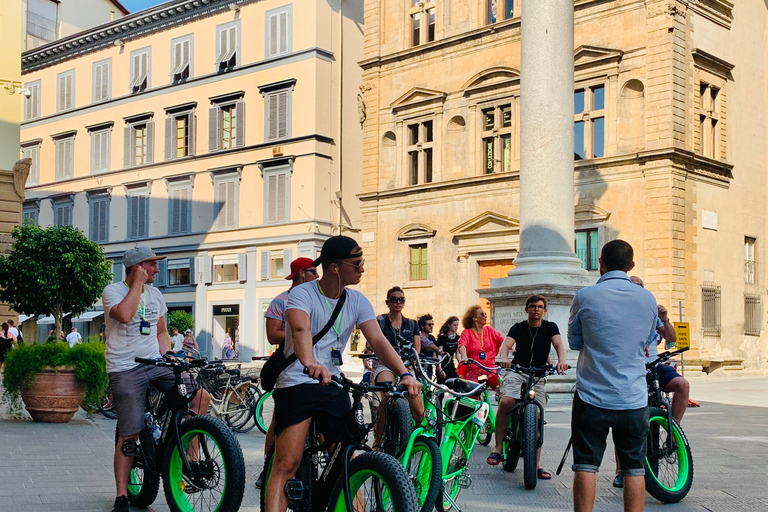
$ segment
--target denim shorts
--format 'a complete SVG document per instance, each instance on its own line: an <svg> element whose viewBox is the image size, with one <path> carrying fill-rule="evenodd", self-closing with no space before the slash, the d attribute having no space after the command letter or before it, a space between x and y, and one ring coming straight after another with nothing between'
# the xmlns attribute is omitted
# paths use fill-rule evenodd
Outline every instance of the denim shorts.
<svg viewBox="0 0 768 512"><path fill-rule="evenodd" d="M572 437L574 457L573 471L598 472L606 446L609 429L611 430L621 472L625 476L641 476L645 474L646 441L649 429L649 423L647 407L629 410L612 410L600 408L586 403L575 393L572 412Z"/></svg>

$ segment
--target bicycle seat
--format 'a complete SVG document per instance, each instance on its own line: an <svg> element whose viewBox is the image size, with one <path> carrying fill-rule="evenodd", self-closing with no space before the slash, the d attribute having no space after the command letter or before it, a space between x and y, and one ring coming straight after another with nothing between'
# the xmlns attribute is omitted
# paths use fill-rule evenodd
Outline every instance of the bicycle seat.
<svg viewBox="0 0 768 512"><path fill-rule="evenodd" d="M228 373L234 377L236 377L240 375L240 369L236 368L230 368L226 370L227 372Z"/></svg>
<svg viewBox="0 0 768 512"><path fill-rule="evenodd" d="M457 378L452 378L445 381L445 386L457 392L462 393L467 393L477 389L478 383Z"/></svg>

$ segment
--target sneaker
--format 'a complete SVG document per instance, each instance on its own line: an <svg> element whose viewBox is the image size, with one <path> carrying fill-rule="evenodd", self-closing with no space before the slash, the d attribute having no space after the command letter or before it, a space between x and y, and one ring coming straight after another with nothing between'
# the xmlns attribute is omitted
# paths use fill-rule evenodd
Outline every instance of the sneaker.
<svg viewBox="0 0 768 512"><path fill-rule="evenodd" d="M118 496L115 500L112 512L129 512L129 501L127 496Z"/></svg>
<svg viewBox="0 0 768 512"><path fill-rule="evenodd" d="M261 489L263 485L263 474L260 474L256 480L254 485L256 489Z"/></svg>
<svg viewBox="0 0 768 512"><path fill-rule="evenodd" d="M617 474L613 482L613 487L618 488L623 488L623 478L621 474L618 475Z"/></svg>

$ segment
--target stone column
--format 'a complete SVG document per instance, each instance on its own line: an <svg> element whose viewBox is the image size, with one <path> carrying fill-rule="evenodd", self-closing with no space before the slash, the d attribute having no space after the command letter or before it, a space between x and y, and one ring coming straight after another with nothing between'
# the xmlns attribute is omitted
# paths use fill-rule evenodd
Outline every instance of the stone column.
<svg viewBox="0 0 768 512"><path fill-rule="evenodd" d="M574 252L574 146L573 123L574 101L574 4L560 0L522 1L520 126L520 253L508 278L491 280L490 290L480 290L481 295L489 299L492 306L492 325L504 335L515 322L528 319L524 309L525 299L532 294L543 294L548 300L546 319L557 324L567 349L567 326L570 303L578 288L594 283L595 279L581 268L581 262ZM546 392L555 399L568 400L575 381L575 370L564 378L551 377ZM575 367L577 354L567 350L568 363ZM552 360L557 360L553 349Z"/></svg>
<svg viewBox="0 0 768 512"><path fill-rule="evenodd" d="M521 52L521 104L520 236L520 253L509 276L547 273L585 275L573 250L574 216L574 139L573 128L574 80L574 7L572 2L557 0L537 0L522 3Z"/></svg>

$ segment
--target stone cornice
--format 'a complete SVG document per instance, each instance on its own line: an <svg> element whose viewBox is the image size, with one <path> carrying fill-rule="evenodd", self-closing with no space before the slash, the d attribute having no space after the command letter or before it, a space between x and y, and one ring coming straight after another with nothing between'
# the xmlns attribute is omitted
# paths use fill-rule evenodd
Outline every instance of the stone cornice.
<svg viewBox="0 0 768 512"><path fill-rule="evenodd" d="M244 5L258 0L177 0L131 14L110 22L52 42L28 51L22 54L22 74L53 65L105 47L134 39L188 22L193 19L212 15L229 8L230 5Z"/></svg>
<svg viewBox="0 0 768 512"><path fill-rule="evenodd" d="M696 65L708 70L714 73L727 81L730 71L736 66L724 60L698 48L694 48L691 53Z"/></svg>
<svg viewBox="0 0 768 512"><path fill-rule="evenodd" d="M697 14L725 28L730 29L733 18L733 9L735 4L727 0L698 0L689 4L691 10Z"/></svg>

